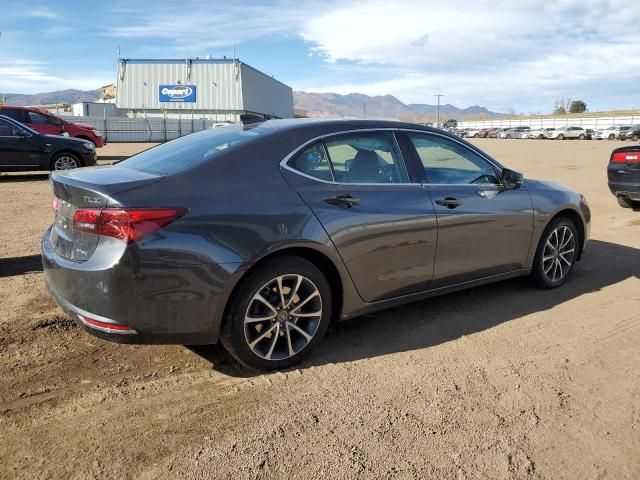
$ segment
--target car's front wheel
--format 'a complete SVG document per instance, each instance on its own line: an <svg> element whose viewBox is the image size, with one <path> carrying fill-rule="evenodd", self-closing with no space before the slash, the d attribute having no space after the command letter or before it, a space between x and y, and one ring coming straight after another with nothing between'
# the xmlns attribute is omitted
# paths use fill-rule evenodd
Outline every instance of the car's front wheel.
<svg viewBox="0 0 640 480"><path fill-rule="evenodd" d="M81 161L74 155L66 152L55 155L52 159L50 166L50 170L66 170L78 168L81 166Z"/></svg>
<svg viewBox="0 0 640 480"><path fill-rule="evenodd" d="M584 134L580 134L578 138L580 139L578 140L585 140L586 136Z"/></svg>
<svg viewBox="0 0 640 480"><path fill-rule="evenodd" d="M609 140L613 140L615 139L615 135L614 134L610 134L608 137Z"/></svg>
<svg viewBox="0 0 640 480"><path fill-rule="evenodd" d="M577 259L579 250L579 237L575 223L570 218L561 217L552 221L545 230L538 245L532 269L531 277L536 284L543 288L555 288L564 284L573 268Z"/></svg>
<svg viewBox="0 0 640 480"><path fill-rule="evenodd" d="M289 367L301 361L324 337L330 321L332 306L331 290L326 278L316 266L307 260L296 257L281 257L268 262L259 267L243 280L232 297L221 330L221 341L226 350L241 364L256 370L273 370Z"/></svg>
<svg viewBox="0 0 640 480"><path fill-rule="evenodd" d="M559 140L564 140L565 138L566 137L562 134L559 134L557 138Z"/></svg>

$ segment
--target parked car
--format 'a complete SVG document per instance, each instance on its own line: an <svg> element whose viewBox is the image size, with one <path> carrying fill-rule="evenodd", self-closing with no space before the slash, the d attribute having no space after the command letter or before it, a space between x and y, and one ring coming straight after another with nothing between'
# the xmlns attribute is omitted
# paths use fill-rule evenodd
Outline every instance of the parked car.
<svg viewBox="0 0 640 480"><path fill-rule="evenodd" d="M621 140L625 140L630 139L633 141L638 141L640 138L640 125L636 125L627 129L620 131L618 138Z"/></svg>
<svg viewBox="0 0 640 480"><path fill-rule="evenodd" d="M590 226L590 212L584 197L553 183L527 179L507 168L475 146L441 130L408 123L370 120L272 120L247 127L240 125L194 133L141 153L115 165L51 174L56 219L42 239L44 274L48 288L57 303L93 334L115 342L201 344L221 342L233 357L250 368L267 370L287 367L300 361L323 338L330 321L349 318L396 305L494 281L528 275L539 287L552 288L563 285L586 247Z"/></svg>
<svg viewBox="0 0 640 480"><path fill-rule="evenodd" d="M608 176L608 184L611 191L623 208L631 208L640 211L640 146L628 146L615 149L611 155L607 170Z"/></svg>
<svg viewBox="0 0 640 480"><path fill-rule="evenodd" d="M548 133L549 133L555 130L555 128L549 127L545 127L547 128L542 128L531 130L527 133L527 138L534 139L543 139L547 138Z"/></svg>
<svg viewBox="0 0 640 480"><path fill-rule="evenodd" d="M599 140L604 139L613 140L619 137L621 133L631 128L630 126L611 126L605 129L596 130L592 138Z"/></svg>
<svg viewBox="0 0 640 480"><path fill-rule="evenodd" d="M103 135L94 128L91 124L73 123L51 114L44 110L30 107L0 106L0 114L13 119L42 134L55 135L67 135L71 137L89 141L99 148L105 145L106 141Z"/></svg>
<svg viewBox="0 0 640 480"><path fill-rule="evenodd" d="M0 171L63 170L95 165L96 161L96 152L94 144L89 141L52 135L44 135L7 117L0 115Z"/></svg>
<svg viewBox="0 0 640 480"><path fill-rule="evenodd" d="M510 128L503 131L498 134L498 138L508 139L517 138L521 138L522 134L530 131L530 127L520 126L518 127Z"/></svg>
<svg viewBox="0 0 640 480"><path fill-rule="evenodd" d="M495 128L491 130L490 130L488 134L487 133L487 138L497 138L500 133L506 130L508 130L508 128Z"/></svg>
<svg viewBox="0 0 640 480"><path fill-rule="evenodd" d="M587 137L587 133L585 129L581 127L573 126L564 127L558 128L548 133L546 138L551 139L563 140L568 139L576 139L585 140Z"/></svg>

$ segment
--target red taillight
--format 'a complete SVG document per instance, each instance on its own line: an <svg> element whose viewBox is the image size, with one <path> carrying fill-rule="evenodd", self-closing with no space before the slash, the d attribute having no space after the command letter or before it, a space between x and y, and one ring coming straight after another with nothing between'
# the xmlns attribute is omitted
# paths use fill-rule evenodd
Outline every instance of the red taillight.
<svg viewBox="0 0 640 480"><path fill-rule="evenodd" d="M79 209L74 213L73 228L78 231L112 237L128 243L134 242L149 234L162 228L186 214L187 210L182 208L164 209L138 209L126 208L122 209L109 208L105 209Z"/></svg>
<svg viewBox="0 0 640 480"><path fill-rule="evenodd" d="M612 154L611 161L613 163L640 163L640 151L634 151L632 152L616 152Z"/></svg>

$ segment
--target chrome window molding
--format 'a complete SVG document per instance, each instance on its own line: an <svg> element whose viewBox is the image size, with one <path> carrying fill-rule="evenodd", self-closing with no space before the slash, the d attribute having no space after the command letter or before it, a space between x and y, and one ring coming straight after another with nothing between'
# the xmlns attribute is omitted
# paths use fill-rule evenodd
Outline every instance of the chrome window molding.
<svg viewBox="0 0 640 480"><path fill-rule="evenodd" d="M494 167L498 172L502 172L502 167L497 164L480 151L474 149L452 137L435 132L414 129L385 127L387 128L375 128L355 129L329 133L318 136L311 139L299 146L283 158L279 165L284 169L306 178L322 183L343 186L433 186L476 187L474 188L489 187L500 187L502 184L437 184L420 182L398 183L349 183L325 180L307 174L295 169L287 164L292 158L314 142L323 140L329 137L352 133L385 131L411 133L415 133L440 137L454 142L466 149L470 150ZM399 154L403 160L408 179L409 177L406 162L398 143L396 136L394 134L394 141ZM325 146L323 146L328 159L331 161ZM333 167L331 167L332 178L336 179L333 172Z"/></svg>

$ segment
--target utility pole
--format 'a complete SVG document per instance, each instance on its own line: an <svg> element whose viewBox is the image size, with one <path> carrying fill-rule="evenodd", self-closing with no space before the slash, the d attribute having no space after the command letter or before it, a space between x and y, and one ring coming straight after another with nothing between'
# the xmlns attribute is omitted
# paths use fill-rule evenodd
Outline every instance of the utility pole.
<svg viewBox="0 0 640 480"><path fill-rule="evenodd" d="M440 99L445 95L441 94L436 94L433 96L437 97L437 124L439 127L440 121Z"/></svg>

